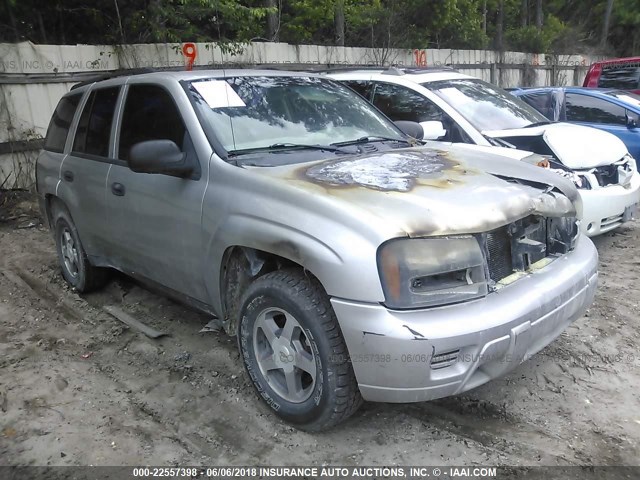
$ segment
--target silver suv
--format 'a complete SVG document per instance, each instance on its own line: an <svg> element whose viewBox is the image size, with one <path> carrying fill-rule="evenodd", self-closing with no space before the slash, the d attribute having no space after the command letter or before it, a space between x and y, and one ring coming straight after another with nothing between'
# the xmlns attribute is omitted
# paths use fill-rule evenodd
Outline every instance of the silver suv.
<svg viewBox="0 0 640 480"><path fill-rule="evenodd" d="M592 303L597 281L597 253L591 241L578 232L579 198L573 183L555 174L469 146L442 144L417 146L374 107L342 84L313 75L264 71L230 70L129 75L77 86L64 96L55 110L37 166L37 184L41 209L54 233L63 277L81 293L102 285L109 267L141 279L219 318L228 334L237 335L242 360L259 396L283 419L305 430L325 429L349 417L364 400L411 403L464 392L507 372L551 342Z"/></svg>

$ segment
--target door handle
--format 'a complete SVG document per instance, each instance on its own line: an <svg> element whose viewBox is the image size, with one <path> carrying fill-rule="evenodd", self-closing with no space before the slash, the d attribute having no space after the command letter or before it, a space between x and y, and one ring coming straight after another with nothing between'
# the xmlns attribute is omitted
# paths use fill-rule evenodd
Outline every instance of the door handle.
<svg viewBox="0 0 640 480"><path fill-rule="evenodd" d="M112 193L117 196L124 196L125 194L125 187L122 183L114 182L116 183L112 183L111 188Z"/></svg>
<svg viewBox="0 0 640 480"><path fill-rule="evenodd" d="M74 179L74 175L72 171L67 170L63 172L63 179L69 182L73 182Z"/></svg>

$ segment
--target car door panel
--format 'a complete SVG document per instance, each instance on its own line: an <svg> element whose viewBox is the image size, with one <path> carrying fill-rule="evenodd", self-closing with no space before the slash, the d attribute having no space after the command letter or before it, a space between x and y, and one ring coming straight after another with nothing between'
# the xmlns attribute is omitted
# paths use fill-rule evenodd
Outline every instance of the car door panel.
<svg viewBox="0 0 640 480"><path fill-rule="evenodd" d="M640 129L636 128L629 128L626 123L627 110L622 106L610 101L605 100L601 98L575 93L566 93L566 115L567 121L592 127L608 132L616 136L625 143L630 153L637 159L640 154Z"/></svg>
<svg viewBox="0 0 640 480"><path fill-rule="evenodd" d="M168 139L176 142L191 162L198 163L197 155L178 109L169 92L156 85L135 85L128 88L121 119L118 158L126 163L112 166L108 175L106 191L114 254L120 267L128 273L142 276L201 301L208 300L202 280L203 265L201 261L202 243L201 217L202 213L202 201L206 187L206 177L192 178L182 178L168 175L139 173L133 172L126 164L130 147L141 141L157 139Z"/></svg>
<svg viewBox="0 0 640 480"><path fill-rule="evenodd" d="M57 190L57 196L64 202L72 217L87 255L91 257L101 256L107 246L108 226L105 222L106 208L105 184L110 167L109 148L112 136L112 123L119 94L121 88L116 86L93 90L89 93L81 111L73 137L71 151L64 159L61 165L60 180Z"/></svg>

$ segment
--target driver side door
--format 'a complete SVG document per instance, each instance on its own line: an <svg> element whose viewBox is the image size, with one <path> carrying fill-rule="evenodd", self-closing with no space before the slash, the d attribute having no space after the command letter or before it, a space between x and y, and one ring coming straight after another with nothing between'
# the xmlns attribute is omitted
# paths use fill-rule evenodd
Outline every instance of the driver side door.
<svg viewBox="0 0 640 480"><path fill-rule="evenodd" d="M134 84L128 86L123 105L115 151L117 162L112 165L106 181L109 224L112 232L111 253L114 263L127 273L149 279L161 285L202 301L207 298L202 279L203 272L202 257L203 248L201 223L202 201L207 182L199 159L177 103L168 89L163 86L154 84ZM196 167L196 173L189 178L160 174L135 173L128 167L130 149L137 143L150 140L172 140Z"/></svg>
<svg viewBox="0 0 640 480"><path fill-rule="evenodd" d="M604 99L577 93L566 93L566 119L568 122L577 123L597 128L608 132L618 137L624 142L632 156L637 159L640 154L640 128L627 125L627 120L628 116L636 116L632 112L628 111L623 107L612 102L604 100Z"/></svg>

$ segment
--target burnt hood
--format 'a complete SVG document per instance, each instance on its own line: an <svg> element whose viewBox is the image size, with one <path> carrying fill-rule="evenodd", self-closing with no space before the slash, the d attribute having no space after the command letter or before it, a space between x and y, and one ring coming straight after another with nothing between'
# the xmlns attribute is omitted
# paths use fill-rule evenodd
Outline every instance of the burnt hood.
<svg viewBox="0 0 640 480"><path fill-rule="evenodd" d="M532 214L538 214L551 217L574 216L581 213L581 206L577 190L570 181L552 172L480 149L442 144L437 148L423 147L393 150L366 155L339 157L323 161L275 167L248 167L253 171L276 182L280 188L294 189L301 194L314 196L318 209L326 208L335 217L346 215L371 224L392 225L410 236L440 235L485 232Z"/></svg>

